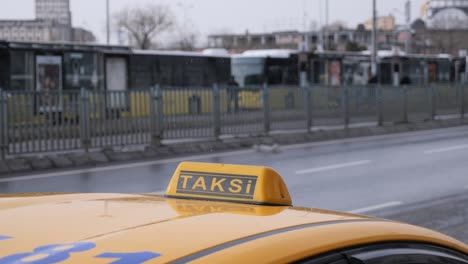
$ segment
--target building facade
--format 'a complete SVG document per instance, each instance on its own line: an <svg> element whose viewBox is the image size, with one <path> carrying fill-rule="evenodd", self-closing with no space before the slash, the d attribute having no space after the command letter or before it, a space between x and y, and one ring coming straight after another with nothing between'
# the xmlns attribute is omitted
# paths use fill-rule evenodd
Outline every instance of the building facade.
<svg viewBox="0 0 468 264"><path fill-rule="evenodd" d="M37 19L56 22L58 24L71 26L71 21L70 0L36 0L35 4L36 18Z"/></svg>
<svg viewBox="0 0 468 264"><path fill-rule="evenodd" d="M92 43L96 42L96 38L92 32L88 30L81 28L73 27L72 30L72 38L73 42L84 43Z"/></svg>
<svg viewBox="0 0 468 264"><path fill-rule="evenodd" d="M379 30L390 31L394 30L394 29L396 25L395 17L393 15L389 15L389 16L378 17L377 20L377 29ZM374 20L370 19L364 22L364 26L366 30L372 30L373 28L373 21Z"/></svg>
<svg viewBox="0 0 468 264"><path fill-rule="evenodd" d="M411 53L420 54L449 54L453 56L457 56L461 53L459 52L468 50L468 38L465 37L468 35L468 29L449 29L451 30L428 27L422 19L417 19L411 24L412 34L409 36L404 36L405 32L401 32L399 35L399 41L404 42L407 37L411 37Z"/></svg>
<svg viewBox="0 0 468 264"><path fill-rule="evenodd" d="M31 41L41 42L44 41L50 41L52 37L52 31L51 33L52 24L51 22L42 20L11 20L7 21L0 21L0 39L3 40ZM59 38L65 38L68 36L61 36Z"/></svg>
<svg viewBox="0 0 468 264"><path fill-rule="evenodd" d="M457 9L464 12L464 13L468 13L468 0L429 0L423 5L427 9L426 14L428 19L432 18L438 14L447 10L448 9Z"/></svg>
<svg viewBox="0 0 468 264"><path fill-rule="evenodd" d="M468 29L468 0L429 0L423 5L425 9L425 16L423 17L427 23L429 27L433 28L442 29Z"/></svg>
<svg viewBox="0 0 468 264"><path fill-rule="evenodd" d="M95 42L96 40L95 36L90 31L80 28L73 28L71 23L70 0L36 0L36 18L33 20L0 20L0 40L11 41L42 42L75 42L82 43Z"/></svg>
<svg viewBox="0 0 468 264"><path fill-rule="evenodd" d="M251 49L293 49L312 50L322 48L329 50L345 51L350 50L351 46L355 49L367 49L372 44L372 32L362 27L356 30L348 29L330 30L326 32L316 31L305 32L293 31L256 34L252 34L248 32L244 34L220 34L208 36L208 44L209 48L224 48L234 53L240 52ZM393 31L379 30L377 37L380 49L389 49L395 43L395 36Z"/></svg>

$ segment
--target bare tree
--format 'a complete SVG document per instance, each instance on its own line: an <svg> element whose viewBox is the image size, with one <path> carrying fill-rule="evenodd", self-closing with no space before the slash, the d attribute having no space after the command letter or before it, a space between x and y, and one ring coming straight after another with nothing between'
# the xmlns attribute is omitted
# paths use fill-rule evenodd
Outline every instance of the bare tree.
<svg viewBox="0 0 468 264"><path fill-rule="evenodd" d="M157 35L171 28L174 24L175 19L171 11L168 6L151 4L143 6L128 7L114 14L114 18L117 28L128 35L132 44L141 49L149 49L153 45Z"/></svg>
<svg viewBox="0 0 468 264"><path fill-rule="evenodd" d="M338 20L337 20L335 21L334 21L327 26L325 26L324 25L323 30L333 31L337 31L342 30L347 28L347 26L346 22Z"/></svg>

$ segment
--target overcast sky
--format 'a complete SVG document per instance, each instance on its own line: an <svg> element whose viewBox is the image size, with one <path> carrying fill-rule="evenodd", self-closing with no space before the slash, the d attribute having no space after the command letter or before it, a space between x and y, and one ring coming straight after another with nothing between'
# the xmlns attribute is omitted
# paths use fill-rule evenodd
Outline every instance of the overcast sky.
<svg viewBox="0 0 468 264"><path fill-rule="evenodd" d="M310 21L323 22L325 18L324 13L325 0L182 0L111 0L111 12L133 5L142 5L146 3L157 3L170 5L180 24L187 22L202 36L203 42L206 35L212 33L242 33L246 31L255 32L282 30L304 30L304 24L309 25ZM73 25L87 28L93 31L100 42L105 41L105 0L71 0L73 19ZM337 20L345 21L349 26L353 27L371 17L371 6L372 0L329 0L329 6L330 22ZM34 17L34 0L0 0L0 19L18 19ZM387 15L392 13L396 16L398 24L404 22L404 4L407 0L377 0L379 15ZM420 7L424 0L412 0L412 19L419 17Z"/></svg>

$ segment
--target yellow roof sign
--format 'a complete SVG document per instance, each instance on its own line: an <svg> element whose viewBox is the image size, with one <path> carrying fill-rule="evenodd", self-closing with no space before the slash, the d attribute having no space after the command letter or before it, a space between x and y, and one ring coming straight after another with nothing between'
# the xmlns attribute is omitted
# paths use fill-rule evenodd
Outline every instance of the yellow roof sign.
<svg viewBox="0 0 468 264"><path fill-rule="evenodd" d="M243 203L266 205L279 205L288 206L292 205L291 197L283 180L279 174L271 168L265 167L222 164L183 162L177 168L170 182L166 192L166 197L210 200L225 201Z"/></svg>

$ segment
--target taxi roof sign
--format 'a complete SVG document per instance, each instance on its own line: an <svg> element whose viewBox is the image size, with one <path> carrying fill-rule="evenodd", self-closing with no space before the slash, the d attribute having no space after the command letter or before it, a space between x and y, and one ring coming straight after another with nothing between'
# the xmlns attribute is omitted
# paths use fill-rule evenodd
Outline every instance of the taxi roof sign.
<svg viewBox="0 0 468 264"><path fill-rule="evenodd" d="M182 162L176 170L168 186L166 193L166 197L211 200L264 205L273 205L292 206L291 198L287 188L281 176L273 169L266 167L222 164Z"/></svg>

